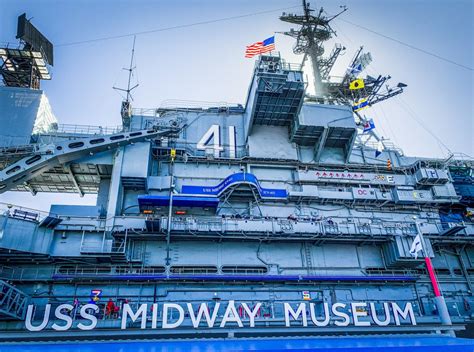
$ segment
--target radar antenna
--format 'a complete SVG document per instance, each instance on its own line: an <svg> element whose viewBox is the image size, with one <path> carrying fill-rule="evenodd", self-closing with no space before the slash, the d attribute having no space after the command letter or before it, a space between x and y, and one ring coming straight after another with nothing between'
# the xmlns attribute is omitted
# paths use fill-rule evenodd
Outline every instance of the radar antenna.
<svg viewBox="0 0 474 352"><path fill-rule="evenodd" d="M0 45L0 78L4 86L35 89L40 89L40 84L41 80L51 80L50 66L53 66L53 44L35 27L31 23L24 13L18 17L17 35L16 38L19 39L19 44L12 47L8 45Z"/></svg>
<svg viewBox="0 0 474 352"><path fill-rule="evenodd" d="M124 101L122 101L121 108L122 125L124 130L126 131L130 129L131 111L131 102L133 99L131 92L133 90L139 86L138 82L131 88L131 79L136 66L133 66L136 37L135 35L134 37L129 68L122 68L128 72L128 81L126 89L115 87L112 88L126 93L126 97Z"/></svg>
<svg viewBox="0 0 474 352"><path fill-rule="evenodd" d="M303 6L304 14L300 15L283 13L279 20L302 26L297 30L293 29L283 33L296 39L296 43L293 49L294 54L304 54L303 63L308 55L311 58L314 81L314 86L317 97L324 97L327 93L326 85L323 84L323 79L329 71L328 66L334 63L341 50L340 49L334 57L335 50L331 56L333 59L325 60L321 57L324 52L324 48L323 43L331 38L335 32L330 25L330 21L332 20L348 9L344 6L342 11L336 15L330 18L323 15L323 7L319 10L317 15L313 14L314 10L310 8L310 4L303 0Z"/></svg>

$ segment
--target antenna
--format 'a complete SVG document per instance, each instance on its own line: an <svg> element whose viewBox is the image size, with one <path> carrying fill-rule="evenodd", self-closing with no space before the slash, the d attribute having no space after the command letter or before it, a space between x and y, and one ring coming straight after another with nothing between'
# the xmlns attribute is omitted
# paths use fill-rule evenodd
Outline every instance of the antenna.
<svg viewBox="0 0 474 352"><path fill-rule="evenodd" d="M363 127L369 120L357 112L402 93L407 84L399 83L394 87L390 87L386 83L391 78L390 75L374 77L367 75L363 78L362 73L372 61L371 52L364 52L362 46L358 49L349 67L343 75L336 80L331 80L330 72L339 56L345 49L342 45L336 44L329 56L323 58L324 50L324 43L337 34L332 28L330 22L348 10L346 6L340 6L341 10L335 15L329 15L321 8L317 11L311 9L309 4L306 0L302 0L303 14L282 13L279 20L300 26L296 29L292 29L282 33L297 39L292 51L296 54L304 54L303 65L307 57L311 60L314 82L315 96L306 95L306 100L324 104L341 104L351 106L354 113L358 118L359 139L367 139L364 143L374 139L378 142L382 140L373 130L369 130L367 134L363 132Z"/></svg>
<svg viewBox="0 0 474 352"><path fill-rule="evenodd" d="M130 62L129 68L122 68L128 72L128 81L126 89L115 87L112 88L126 93L126 97L124 101L122 101L121 108L121 113L123 129L127 131L130 127L131 111L131 102L133 98L130 92L139 86L138 83L131 87L131 80L133 72L137 66L133 66L134 55L135 49L136 36L134 36Z"/></svg>
<svg viewBox="0 0 474 352"><path fill-rule="evenodd" d="M18 17L17 35L16 38L20 40L18 48L11 48L7 45L0 45L0 81L4 86L34 89L40 89L40 82L43 80L51 80L50 67L54 64L53 55L53 45L27 18L25 13Z"/></svg>
<svg viewBox="0 0 474 352"><path fill-rule="evenodd" d="M296 39L296 43L293 49L294 54L304 54L303 63L308 55L311 60L314 80L315 96L321 98L327 95L327 89L323 81L325 74L331 68L328 61L334 61L342 50L337 50L334 60L326 60L322 58L324 51L323 43L331 38L335 32L330 25L330 21L348 9L344 7L341 12L331 18L325 17L323 7L318 11L316 16L312 13L316 10L311 9L309 4L304 0L302 0L304 15L289 14L283 13L279 20L302 26L297 30L293 29L283 33Z"/></svg>

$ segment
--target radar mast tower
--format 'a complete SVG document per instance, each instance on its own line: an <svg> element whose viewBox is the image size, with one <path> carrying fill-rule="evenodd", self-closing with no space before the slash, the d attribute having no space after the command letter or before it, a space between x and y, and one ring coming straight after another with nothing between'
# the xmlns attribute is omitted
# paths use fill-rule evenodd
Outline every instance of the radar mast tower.
<svg viewBox="0 0 474 352"><path fill-rule="evenodd" d="M317 16L312 13L316 10L310 9L310 4L303 0L303 6L304 14L300 15L283 13L280 20L302 26L297 30L293 29L283 33L296 39L296 43L293 49L294 54L304 54L303 64L308 55L311 60L314 81L315 95L320 98L327 95L327 91L326 86L323 81L326 72L328 72L328 64L333 63L343 48L341 48L337 51L336 55L334 50L331 58L335 55L334 60L326 60L322 58L324 51L323 43L331 38L335 32L331 27L329 22L348 9L343 6L343 10L335 16L329 18L323 15L323 7L319 10Z"/></svg>
<svg viewBox="0 0 474 352"><path fill-rule="evenodd" d="M293 49L294 54L304 54L303 63L310 57L314 80L315 96L307 95L305 100L323 104L339 104L351 106L357 118L357 123L359 131L358 138L363 145L374 139L377 143L383 141L380 137L372 130L367 133L363 133L363 126L368 123L368 119L360 114L360 110L388 99L402 93L407 84L399 83L394 87L390 87L387 83L391 76L378 75L376 78L369 75L362 77L362 72L368 67L372 60L371 52L364 52L362 46L358 49L348 68L341 76L329 76L338 57L346 48L337 43L328 57L323 57L325 50L323 44L337 34L332 28L330 22L347 10L346 6L341 6L342 11L332 16L326 16L323 8L318 9L317 16L307 1L303 0L303 15L283 13L279 20L301 26L297 29L292 29L282 33L297 39ZM355 89L353 83L362 84Z"/></svg>

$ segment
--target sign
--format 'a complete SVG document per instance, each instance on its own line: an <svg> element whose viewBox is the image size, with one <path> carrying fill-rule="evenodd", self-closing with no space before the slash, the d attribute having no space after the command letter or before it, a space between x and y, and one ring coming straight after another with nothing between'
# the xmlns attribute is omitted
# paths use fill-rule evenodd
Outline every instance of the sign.
<svg viewBox="0 0 474 352"><path fill-rule="evenodd" d="M259 182L256 176L250 173L236 173L229 176L217 185L213 187L205 186L182 185L181 194L194 195L206 195L219 196L232 185L243 184L254 185L262 199L287 199L287 191L284 189L270 189L261 187Z"/></svg>
<svg viewBox="0 0 474 352"><path fill-rule="evenodd" d="M127 303L122 306L120 319L121 323L120 329L125 330L134 322L140 323L140 329L172 329L179 328L187 318L195 329L202 327L211 328L254 328L256 321L262 321L266 319L260 316L261 302L250 305L244 302L238 302L231 300L226 302L192 304L188 302L181 303L169 302L145 304L134 307ZM377 313L377 305L373 302L330 303L325 302L315 303L275 302L276 312L281 312L285 327L297 326L310 327L322 327L333 325L340 327L353 326L367 327L372 325L385 326L392 324L399 326L403 322L408 322L412 325L417 325L412 304L408 301L402 309L396 302L382 302L383 313ZM99 307L95 304L87 304L81 307L79 312L80 318L73 321L71 313L74 309L73 304L61 304L54 309L53 317L56 321L50 326L55 331L66 331L74 327L80 330L92 330L96 327L98 320ZM47 304L41 316L33 318L35 309L34 305L28 306L25 322L26 330L37 332L48 328L51 312L51 304ZM317 311L324 311L323 317L316 314ZM239 314L240 309L246 314Z"/></svg>
<svg viewBox="0 0 474 352"><path fill-rule="evenodd" d="M302 297L304 301L308 301L311 300L311 296L309 291L303 291L302 293Z"/></svg>
<svg viewBox="0 0 474 352"><path fill-rule="evenodd" d="M303 171L299 170L298 174L300 182L317 182L317 181L345 183L359 183L382 184L395 184L395 175L387 174L362 173L360 172L336 171Z"/></svg>

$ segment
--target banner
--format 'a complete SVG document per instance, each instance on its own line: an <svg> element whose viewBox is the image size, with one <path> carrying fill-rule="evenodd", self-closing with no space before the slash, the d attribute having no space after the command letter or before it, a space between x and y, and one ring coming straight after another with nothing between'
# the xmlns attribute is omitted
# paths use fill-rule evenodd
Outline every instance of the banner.
<svg viewBox="0 0 474 352"><path fill-rule="evenodd" d="M254 186L262 199L287 199L287 191L284 189L270 189L261 187L259 182L256 176L250 173L236 173L229 176L217 185L213 187L205 186L182 185L181 194L192 195L206 195L219 196L231 186L239 184L246 184Z"/></svg>

